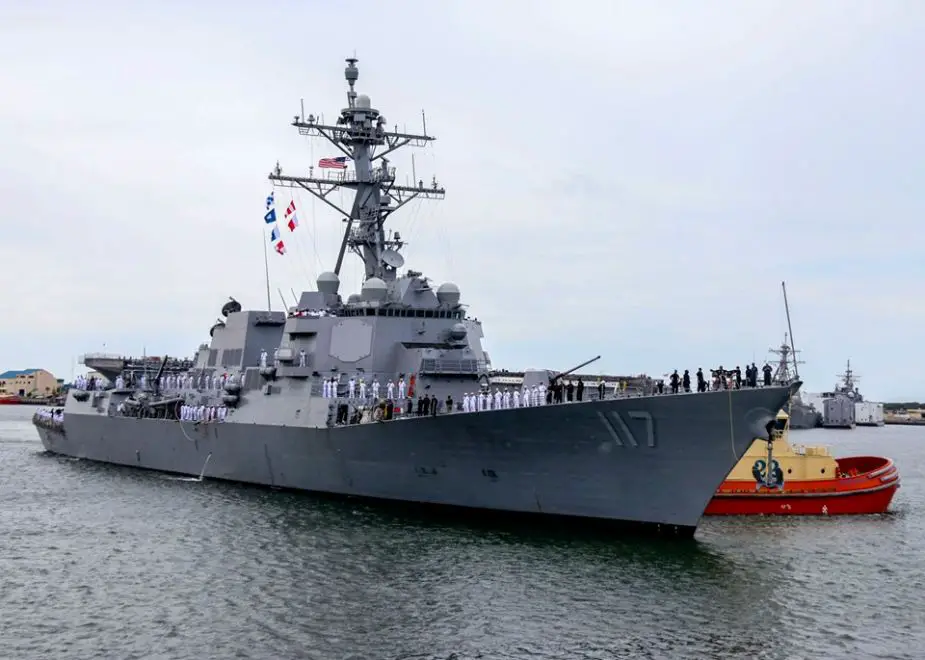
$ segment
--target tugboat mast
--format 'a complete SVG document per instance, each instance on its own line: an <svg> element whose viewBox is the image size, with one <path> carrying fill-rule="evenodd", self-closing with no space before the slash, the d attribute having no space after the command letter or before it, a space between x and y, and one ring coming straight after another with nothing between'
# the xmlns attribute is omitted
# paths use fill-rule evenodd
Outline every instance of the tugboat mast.
<svg viewBox="0 0 925 660"><path fill-rule="evenodd" d="M395 168L390 166L386 155L407 145L422 147L436 138L429 136L405 133L386 130L386 119L371 105L369 96L355 92L355 84L358 78L357 58L347 58L345 72L348 106L342 110L335 126L320 124L312 114L303 120L297 115L292 122L302 136L322 136L354 163L353 175L341 168L332 176L315 176L311 167L308 177L286 176L278 164L268 178L276 184L285 187L301 187L345 217L346 226L334 271L339 276L347 247L363 260L365 267L365 280L376 277L387 283L394 281L404 260L398 251L405 245L397 231L386 236L384 225L389 215L415 198L444 199L445 191L434 178L427 189L421 179L416 186L403 186L395 184ZM341 208L329 199L330 193L339 187L355 190L353 205L349 211Z"/></svg>

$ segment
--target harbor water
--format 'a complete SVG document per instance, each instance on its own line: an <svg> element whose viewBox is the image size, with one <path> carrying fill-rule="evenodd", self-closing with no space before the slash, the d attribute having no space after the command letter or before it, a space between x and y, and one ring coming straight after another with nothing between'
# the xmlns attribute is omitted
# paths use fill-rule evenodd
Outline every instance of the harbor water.
<svg viewBox="0 0 925 660"><path fill-rule="evenodd" d="M830 443L834 453L888 455L896 460L903 480L889 515L863 517L705 519L693 541L622 539L554 530L442 521L363 504L94 464L46 455L30 422L32 407L4 406L0 416L0 658L72 658L448 659L777 658L921 658L925 644L925 473L925 427L892 427L792 432L793 443Z"/></svg>

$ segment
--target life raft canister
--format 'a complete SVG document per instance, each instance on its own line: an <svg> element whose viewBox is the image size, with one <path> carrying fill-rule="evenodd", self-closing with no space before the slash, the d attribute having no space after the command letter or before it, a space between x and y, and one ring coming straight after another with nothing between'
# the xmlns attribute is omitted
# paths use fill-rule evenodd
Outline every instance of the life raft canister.
<svg viewBox="0 0 925 660"><path fill-rule="evenodd" d="M413 398L414 394L416 378L416 374L412 374L409 379L408 394L408 398Z"/></svg>

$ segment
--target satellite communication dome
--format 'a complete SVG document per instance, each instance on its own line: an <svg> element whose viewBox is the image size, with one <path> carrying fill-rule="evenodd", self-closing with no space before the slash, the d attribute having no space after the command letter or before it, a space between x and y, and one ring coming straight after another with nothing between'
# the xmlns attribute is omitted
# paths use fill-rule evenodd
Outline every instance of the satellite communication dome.
<svg viewBox="0 0 925 660"><path fill-rule="evenodd" d="M467 334L467 329L465 325L461 323L457 323L452 326L449 335L452 340L459 341L465 338Z"/></svg>
<svg viewBox="0 0 925 660"><path fill-rule="evenodd" d="M318 291L325 294L336 294L339 288L340 283L339 278L335 273L328 271L319 274L316 282Z"/></svg>
<svg viewBox="0 0 925 660"><path fill-rule="evenodd" d="M369 301L380 301L385 299L388 288L385 282L381 278L371 277L363 285L361 294L363 299Z"/></svg>
<svg viewBox="0 0 925 660"><path fill-rule="evenodd" d="M364 94L359 94L356 99L356 107L360 109L371 109L371 102L369 96Z"/></svg>
<svg viewBox="0 0 925 660"><path fill-rule="evenodd" d="M460 297L460 290L454 283L448 282L440 285L437 290L437 298L440 303L452 306L458 304Z"/></svg>
<svg viewBox="0 0 925 660"><path fill-rule="evenodd" d="M357 303L361 302L362 298L359 294L353 293L355 294L350 294L348 297L348 303Z"/></svg>

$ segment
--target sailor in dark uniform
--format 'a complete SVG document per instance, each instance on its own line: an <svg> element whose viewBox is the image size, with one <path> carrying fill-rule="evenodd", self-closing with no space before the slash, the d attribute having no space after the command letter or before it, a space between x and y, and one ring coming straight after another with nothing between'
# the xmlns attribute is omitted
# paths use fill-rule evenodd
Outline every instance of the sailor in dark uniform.
<svg viewBox="0 0 925 660"><path fill-rule="evenodd" d="M679 383L680 377L676 369L671 374L669 379L671 392L677 394L679 390Z"/></svg>
<svg viewBox="0 0 925 660"><path fill-rule="evenodd" d="M569 380L566 390L566 397L568 402L572 402L574 395L574 384Z"/></svg>
<svg viewBox="0 0 925 660"><path fill-rule="evenodd" d="M764 376L764 384L766 387L771 385L772 367L766 363L762 369Z"/></svg>
<svg viewBox="0 0 925 660"><path fill-rule="evenodd" d="M737 365L734 371L735 385L735 389L741 389L742 383L742 375L740 367Z"/></svg>
<svg viewBox="0 0 925 660"><path fill-rule="evenodd" d="M683 374L682 381L683 388L684 392L689 393L691 392L691 378L689 372L689 370L685 369Z"/></svg>
<svg viewBox="0 0 925 660"><path fill-rule="evenodd" d="M696 373L697 385L697 392L701 392L701 393L706 391L706 383L702 368L698 368Z"/></svg>
<svg viewBox="0 0 925 660"><path fill-rule="evenodd" d="M585 388L583 381L580 377L578 381L576 396L577 394L577 401L582 401L583 397L584 388Z"/></svg>
<svg viewBox="0 0 925 660"><path fill-rule="evenodd" d="M599 399L602 400L605 398L605 384L603 380L601 380L598 386Z"/></svg>

